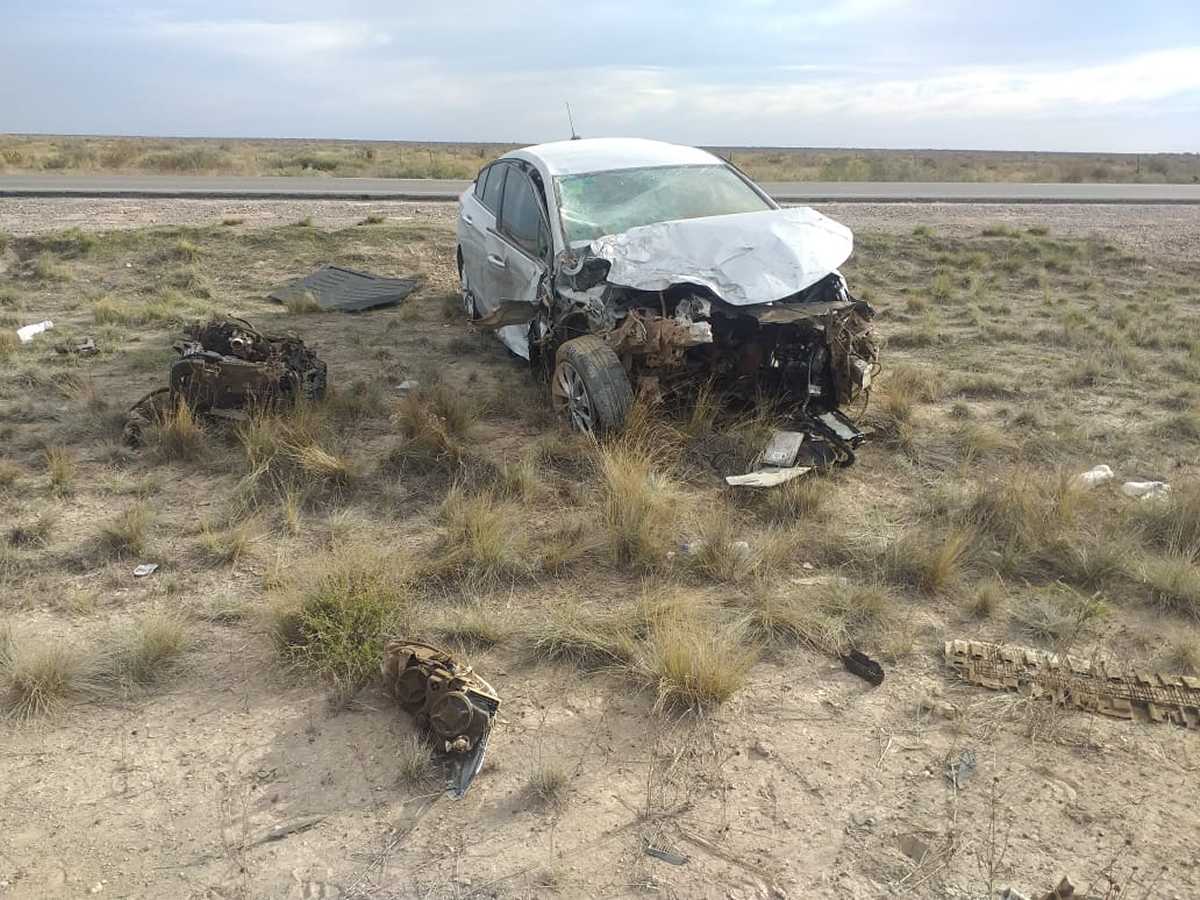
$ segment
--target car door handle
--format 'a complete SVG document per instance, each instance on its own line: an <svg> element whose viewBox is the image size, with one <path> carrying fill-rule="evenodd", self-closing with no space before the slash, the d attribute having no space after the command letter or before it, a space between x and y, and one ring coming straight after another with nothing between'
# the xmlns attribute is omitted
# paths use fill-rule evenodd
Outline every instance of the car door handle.
<svg viewBox="0 0 1200 900"><path fill-rule="evenodd" d="M490 263L498 268L506 268L506 263L503 258L496 254L488 254L487 258Z"/></svg>
<svg viewBox="0 0 1200 900"><path fill-rule="evenodd" d="M463 213L463 217L464 221L469 224L473 224L473 218L468 214Z"/></svg>

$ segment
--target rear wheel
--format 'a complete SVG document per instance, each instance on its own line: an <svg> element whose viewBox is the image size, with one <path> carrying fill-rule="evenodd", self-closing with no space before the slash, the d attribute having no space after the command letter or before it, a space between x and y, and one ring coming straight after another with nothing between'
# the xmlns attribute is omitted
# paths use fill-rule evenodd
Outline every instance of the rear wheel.
<svg viewBox="0 0 1200 900"><path fill-rule="evenodd" d="M632 389L626 373L614 351L600 338L594 335L584 335L566 342L558 350L551 385L552 397L556 411L575 430L588 434L599 435L622 425L633 402Z"/></svg>

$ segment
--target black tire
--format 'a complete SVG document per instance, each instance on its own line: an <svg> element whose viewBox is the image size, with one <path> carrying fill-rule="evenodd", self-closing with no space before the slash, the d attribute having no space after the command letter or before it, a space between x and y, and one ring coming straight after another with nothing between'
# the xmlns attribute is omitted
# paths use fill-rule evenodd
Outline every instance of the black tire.
<svg viewBox="0 0 1200 900"><path fill-rule="evenodd" d="M559 347L551 383L552 397L556 410L574 430L599 435L621 427L633 403L633 393L628 377L615 352L597 335L584 335L568 341Z"/></svg>

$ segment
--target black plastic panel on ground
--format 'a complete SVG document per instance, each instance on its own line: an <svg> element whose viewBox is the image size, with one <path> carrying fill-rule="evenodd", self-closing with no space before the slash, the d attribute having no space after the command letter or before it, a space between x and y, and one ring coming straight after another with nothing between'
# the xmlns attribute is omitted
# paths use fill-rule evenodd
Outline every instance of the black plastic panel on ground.
<svg viewBox="0 0 1200 900"><path fill-rule="evenodd" d="M423 283L419 277L395 278L381 277L335 266L326 266L304 278L272 292L269 298L282 302L310 293L322 310L338 310L352 312L400 303Z"/></svg>

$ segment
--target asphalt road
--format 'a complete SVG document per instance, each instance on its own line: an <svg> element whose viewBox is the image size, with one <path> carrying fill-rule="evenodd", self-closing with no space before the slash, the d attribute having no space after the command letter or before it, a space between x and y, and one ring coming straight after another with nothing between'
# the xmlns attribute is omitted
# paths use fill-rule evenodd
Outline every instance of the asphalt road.
<svg viewBox="0 0 1200 900"><path fill-rule="evenodd" d="M469 182L453 180L299 177L0 175L0 197L56 197L388 200L444 201L456 199ZM1200 204L1200 184L1171 185L1125 184L910 183L797 182L785 183L763 182L763 186L778 202L876 202L1076 203Z"/></svg>

